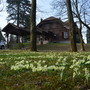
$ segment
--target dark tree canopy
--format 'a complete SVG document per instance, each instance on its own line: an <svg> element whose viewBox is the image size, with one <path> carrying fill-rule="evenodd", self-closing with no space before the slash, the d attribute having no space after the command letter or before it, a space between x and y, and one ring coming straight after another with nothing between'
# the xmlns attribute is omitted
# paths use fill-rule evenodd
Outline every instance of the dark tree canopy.
<svg viewBox="0 0 90 90"><path fill-rule="evenodd" d="M8 6L7 5L7 10L8 14L9 14L7 19L9 20L7 21L11 21L11 19L14 23L18 23L19 20L19 25L26 27L29 27L30 25L30 15L31 9L31 5L29 0L7 0Z"/></svg>

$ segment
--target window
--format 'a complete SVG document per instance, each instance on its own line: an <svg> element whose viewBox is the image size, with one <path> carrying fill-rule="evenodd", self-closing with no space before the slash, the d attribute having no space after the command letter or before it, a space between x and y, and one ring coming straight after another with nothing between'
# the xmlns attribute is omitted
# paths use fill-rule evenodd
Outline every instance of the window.
<svg viewBox="0 0 90 90"><path fill-rule="evenodd" d="M68 32L64 32L64 39L67 39L68 37Z"/></svg>

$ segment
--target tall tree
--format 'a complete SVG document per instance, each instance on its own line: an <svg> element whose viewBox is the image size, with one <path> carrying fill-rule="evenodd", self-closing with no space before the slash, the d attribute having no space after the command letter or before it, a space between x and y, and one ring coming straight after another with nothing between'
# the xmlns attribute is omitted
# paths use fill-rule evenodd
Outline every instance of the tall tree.
<svg viewBox="0 0 90 90"><path fill-rule="evenodd" d="M12 21L18 25L16 26L20 26L29 27L30 23L30 19L29 21L30 17L31 10L30 1L28 0L7 0L8 5L7 6L7 10L8 14L9 14L7 19L9 20L7 21Z"/></svg>
<svg viewBox="0 0 90 90"><path fill-rule="evenodd" d="M84 51L85 50L83 40L82 33L82 29L83 29L82 25L87 28L89 29L87 30L90 30L90 26L88 25L90 25L90 21L89 16L90 18L90 12L89 14L90 10L90 7L89 9L90 5L87 3L90 3L90 0L71 0L73 11L72 9L74 17L74 18L76 22L77 22L79 27L78 31L81 44L81 50ZM53 7L54 5L54 7L57 11L59 15L60 17L60 15L65 16L66 16L65 18L64 16L64 19L68 19L67 18L66 12L66 1L64 0L55 0ZM63 13L60 12L61 10L62 12ZM63 19L62 16L61 18Z"/></svg>
<svg viewBox="0 0 90 90"><path fill-rule="evenodd" d="M75 29L73 17L71 4L71 0L66 0L67 9L68 15L69 24L70 30L69 29L70 34L70 38L71 44L70 42L71 46L71 51L77 52L75 51L77 51L76 40L75 41L76 38Z"/></svg>
<svg viewBox="0 0 90 90"><path fill-rule="evenodd" d="M80 18L80 14L78 8L78 0L75 0L75 3L74 0L73 0L76 12L78 16L79 21L79 25L80 27L78 31L79 33L81 45L81 50L84 51L85 51L84 42L83 43L82 31L82 24L79 18Z"/></svg>
<svg viewBox="0 0 90 90"><path fill-rule="evenodd" d="M31 47L31 51L37 51L36 40L37 35L36 34L36 0L32 0L31 13L31 20L30 25L31 23L30 28L30 35Z"/></svg>
<svg viewBox="0 0 90 90"><path fill-rule="evenodd" d="M29 28L30 22L30 18L31 8L30 4L31 5L29 0L7 0L8 5L7 8L7 12L9 13L8 17L8 21L13 21L13 23L15 23L18 27L22 26L23 27ZM20 41L20 36L17 36L17 43L19 43L19 48L21 48Z"/></svg>

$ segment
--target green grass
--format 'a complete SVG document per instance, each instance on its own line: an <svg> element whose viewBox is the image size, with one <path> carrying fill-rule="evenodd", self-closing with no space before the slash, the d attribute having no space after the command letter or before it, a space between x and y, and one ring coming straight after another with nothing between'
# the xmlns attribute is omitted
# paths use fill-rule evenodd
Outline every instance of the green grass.
<svg viewBox="0 0 90 90"><path fill-rule="evenodd" d="M90 52L81 52L77 53L63 52L31 52L28 50L1 50L0 53L0 90L82 90L83 87L86 90L89 86L90 88Z"/></svg>
<svg viewBox="0 0 90 90"><path fill-rule="evenodd" d="M49 44L37 45L37 50L40 51L57 51L61 52L66 51L64 52L69 51L70 51L70 44L68 43L47 43ZM26 50L30 49L30 43L24 43L22 44L21 45L21 49L25 49L23 50L27 49ZM15 45L12 45L8 48L12 50L13 48L13 50L20 49L18 44L13 44ZM85 49L86 51L90 51L90 44L85 44ZM81 45L78 43L77 45L78 51L81 51Z"/></svg>

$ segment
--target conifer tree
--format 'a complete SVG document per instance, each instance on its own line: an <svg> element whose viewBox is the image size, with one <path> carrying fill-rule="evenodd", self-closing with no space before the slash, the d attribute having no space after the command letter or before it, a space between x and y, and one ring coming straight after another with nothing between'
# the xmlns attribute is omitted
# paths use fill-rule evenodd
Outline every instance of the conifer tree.
<svg viewBox="0 0 90 90"><path fill-rule="evenodd" d="M30 1L28 0L7 0L6 2L8 3L7 7L7 11L9 15L8 15L7 19L9 20L7 21L13 21L13 23L16 23L18 27L19 26L29 27L30 23L30 16L31 10Z"/></svg>

